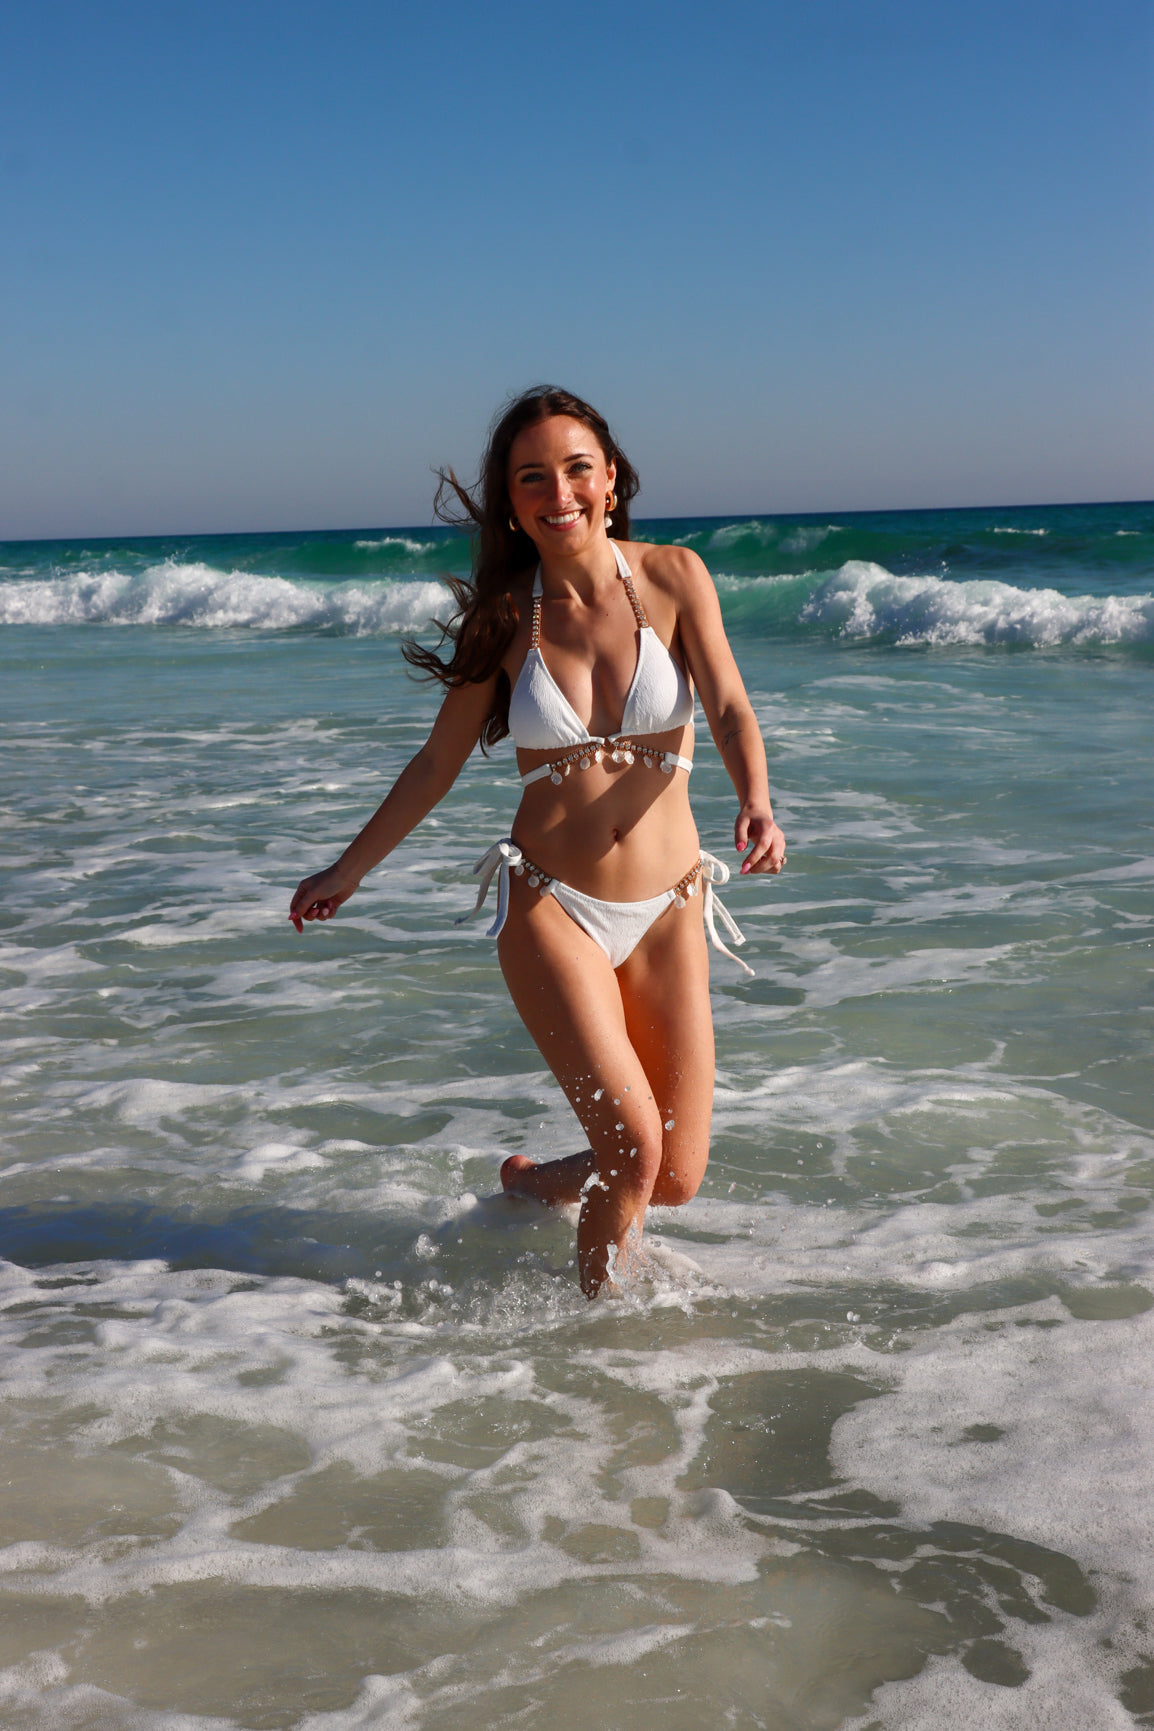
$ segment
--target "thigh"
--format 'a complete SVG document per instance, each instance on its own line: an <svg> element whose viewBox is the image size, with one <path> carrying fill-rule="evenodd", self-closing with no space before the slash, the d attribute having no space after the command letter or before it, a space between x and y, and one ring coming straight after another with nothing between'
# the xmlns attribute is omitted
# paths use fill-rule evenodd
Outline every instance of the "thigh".
<svg viewBox="0 0 1154 1731"><path fill-rule="evenodd" d="M500 962L514 1005L585 1129L599 1165L617 1166L616 1154L638 1150L630 1162L631 1172L646 1190L656 1177L662 1160L662 1127L656 1094L632 1040L620 983L599 945L551 897L539 897L521 880L512 880L508 918L497 944Z"/></svg>
<svg viewBox="0 0 1154 1731"><path fill-rule="evenodd" d="M708 1159L714 1084L715 1047L709 991L709 955L699 894L680 909L671 905L617 972L628 1036L652 1087L663 1125L662 1163L651 1201L657 1205L676 1205L692 1198L701 1183Z"/></svg>

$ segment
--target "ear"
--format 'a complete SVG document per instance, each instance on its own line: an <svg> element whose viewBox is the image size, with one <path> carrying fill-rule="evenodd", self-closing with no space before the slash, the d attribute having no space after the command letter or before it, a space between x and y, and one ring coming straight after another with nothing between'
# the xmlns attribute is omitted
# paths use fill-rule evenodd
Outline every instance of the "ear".
<svg viewBox="0 0 1154 1731"><path fill-rule="evenodd" d="M610 490L614 490L617 470L615 459L607 465L607 478Z"/></svg>

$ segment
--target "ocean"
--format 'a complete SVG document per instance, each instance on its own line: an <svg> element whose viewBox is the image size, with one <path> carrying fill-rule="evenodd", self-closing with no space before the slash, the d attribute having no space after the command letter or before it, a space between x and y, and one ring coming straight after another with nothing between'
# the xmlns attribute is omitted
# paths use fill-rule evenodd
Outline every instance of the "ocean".
<svg viewBox="0 0 1154 1731"><path fill-rule="evenodd" d="M712 959L719 1074L711 1162L698 1199L648 1222L665 1255L621 1300L587 1304L576 1286L569 1221L494 1197L504 1154L573 1151L578 1127L511 1009L483 925L463 926L475 857L510 825L518 793L510 745L470 760L450 797L332 923L296 936L285 915L298 878L332 859L425 736L437 699L403 667L398 643L448 611L442 573L468 571L468 546L446 530L394 530L0 545L0 705L4 721L0 1221L0 1722L13 1728L400 1731L757 1728L779 1731L1099 1731L1154 1722L1154 1089L1151 1084L1153 504L645 522L637 537L692 545L708 563L763 732L790 864L780 879L736 879L725 893L757 977ZM703 727L692 791L704 846L732 857L733 795Z"/></svg>

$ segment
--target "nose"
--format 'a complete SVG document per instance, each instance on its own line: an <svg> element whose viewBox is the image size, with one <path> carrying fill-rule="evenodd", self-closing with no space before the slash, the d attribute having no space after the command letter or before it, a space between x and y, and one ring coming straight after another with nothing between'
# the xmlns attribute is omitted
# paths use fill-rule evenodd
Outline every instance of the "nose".
<svg viewBox="0 0 1154 1731"><path fill-rule="evenodd" d="M561 471L553 474L550 478L550 484L548 490L548 501L551 508L567 508L572 502L572 492L567 476Z"/></svg>

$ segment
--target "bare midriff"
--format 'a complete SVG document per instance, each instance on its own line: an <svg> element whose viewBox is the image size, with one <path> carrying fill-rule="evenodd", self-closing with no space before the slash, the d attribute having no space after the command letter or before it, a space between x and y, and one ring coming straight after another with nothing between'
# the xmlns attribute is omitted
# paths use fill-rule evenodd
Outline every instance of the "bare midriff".
<svg viewBox="0 0 1154 1731"><path fill-rule="evenodd" d="M608 753L584 770L575 768L557 784L547 777L524 789L511 834L523 853L549 875L588 895L615 901L641 900L662 893L697 859L700 845L689 801L689 775L679 768L666 775L659 767L646 768L638 752L633 763L613 762ZM692 756L693 728L681 727L645 737L644 746L657 755L668 752ZM555 750L517 751L518 769L522 775L558 757Z"/></svg>

